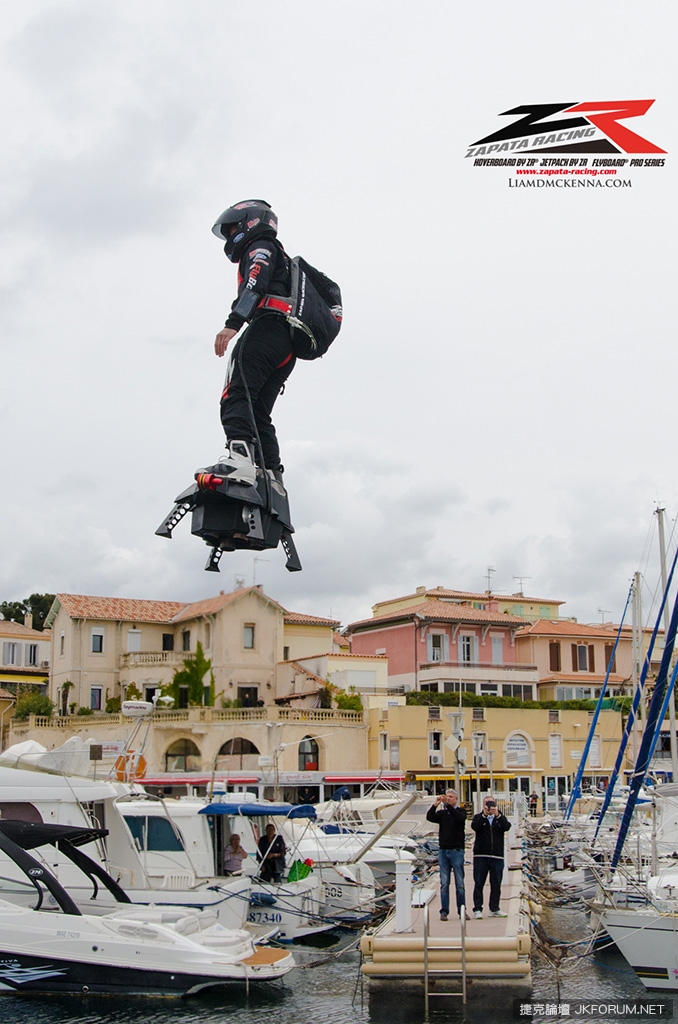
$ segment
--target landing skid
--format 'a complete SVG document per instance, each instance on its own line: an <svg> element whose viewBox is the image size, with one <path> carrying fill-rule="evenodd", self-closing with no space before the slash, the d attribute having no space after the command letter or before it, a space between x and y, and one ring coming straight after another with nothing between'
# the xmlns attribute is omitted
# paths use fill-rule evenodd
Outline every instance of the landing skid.
<svg viewBox="0 0 678 1024"><path fill-rule="evenodd" d="M224 552L245 549L257 551L276 548L280 542L286 555L286 568L292 572L301 570L302 566L292 538L294 530L291 521L287 493L283 485L259 468L254 485L235 483L220 474L220 466L214 466L196 473L194 484L177 497L173 508L155 532L158 536L171 539L173 530L190 510L192 514L191 532L204 540L211 550L205 567L205 571L218 572L220 560Z"/></svg>

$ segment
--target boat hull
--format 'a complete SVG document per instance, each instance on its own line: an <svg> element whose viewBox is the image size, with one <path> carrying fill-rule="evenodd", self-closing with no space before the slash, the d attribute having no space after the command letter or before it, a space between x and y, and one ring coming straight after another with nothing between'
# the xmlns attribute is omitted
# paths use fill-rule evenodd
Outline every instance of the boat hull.
<svg viewBox="0 0 678 1024"><path fill-rule="evenodd" d="M2 949L0 953L0 995L19 994L71 994L132 995L181 997L198 992L208 987L222 986L234 982L242 983L245 977L221 978L199 973L115 966L66 960L56 957L18 953Z"/></svg>
<svg viewBox="0 0 678 1024"><path fill-rule="evenodd" d="M672 914L662 915L656 910L604 910L600 915L601 923L646 988L678 992L678 934L676 930L676 919Z"/></svg>

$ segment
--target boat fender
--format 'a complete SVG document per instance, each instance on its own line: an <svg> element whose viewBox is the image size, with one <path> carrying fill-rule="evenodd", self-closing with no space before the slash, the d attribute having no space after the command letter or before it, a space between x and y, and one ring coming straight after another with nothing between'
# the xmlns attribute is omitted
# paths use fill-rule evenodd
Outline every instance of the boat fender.
<svg viewBox="0 0 678 1024"><path fill-rule="evenodd" d="M250 906L274 906L277 902L276 898L271 894L267 893L260 893L256 892L251 894L250 901Z"/></svg>

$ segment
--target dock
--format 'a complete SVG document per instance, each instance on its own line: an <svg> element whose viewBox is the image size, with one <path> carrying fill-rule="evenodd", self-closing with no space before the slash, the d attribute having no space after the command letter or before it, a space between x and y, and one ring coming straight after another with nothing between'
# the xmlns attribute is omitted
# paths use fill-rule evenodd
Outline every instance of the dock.
<svg viewBox="0 0 678 1024"><path fill-rule="evenodd" d="M440 921L439 875L437 869L422 887L413 887L411 891L411 913L405 913L405 928L401 908L400 915L394 910L376 929L366 932L361 941L362 973L372 984L397 981L445 993L464 992L471 999L480 987L483 992L503 990L508 998L529 998L532 990L531 963L530 907L523 886L520 837L515 827L508 838L500 907L507 915L506 919L490 917L488 908L489 878L484 889L483 919L473 918L473 881L471 848L466 850L465 884L468 914L463 943L461 921L457 914L453 877L450 890L450 914L447 921Z"/></svg>

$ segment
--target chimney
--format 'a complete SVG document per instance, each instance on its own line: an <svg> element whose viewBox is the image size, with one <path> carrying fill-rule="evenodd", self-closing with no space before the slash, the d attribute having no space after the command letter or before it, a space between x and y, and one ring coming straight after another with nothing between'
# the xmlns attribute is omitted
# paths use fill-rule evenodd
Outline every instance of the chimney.
<svg viewBox="0 0 678 1024"><path fill-rule="evenodd" d="M24 624L27 628L32 629L33 625L33 617L32 612L29 611L24 614Z"/></svg>

